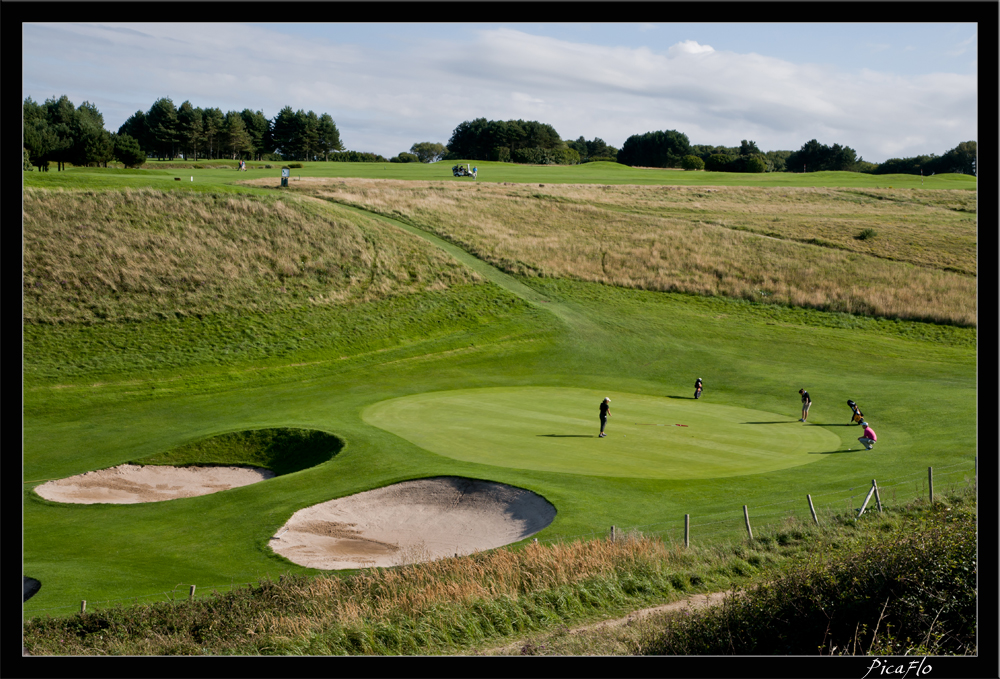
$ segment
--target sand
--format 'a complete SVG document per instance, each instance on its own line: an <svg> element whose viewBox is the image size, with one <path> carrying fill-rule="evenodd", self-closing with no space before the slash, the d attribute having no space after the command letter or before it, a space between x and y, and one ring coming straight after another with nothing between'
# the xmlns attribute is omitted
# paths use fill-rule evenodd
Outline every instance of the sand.
<svg viewBox="0 0 1000 679"><path fill-rule="evenodd" d="M201 466L179 467L152 465L145 466L124 464L113 468L88 472L84 474L47 482L36 487L34 491L44 498L55 502L86 504L102 503L123 504L154 502L204 495L254 483L274 477L273 471L258 468Z"/></svg>
<svg viewBox="0 0 1000 679"><path fill-rule="evenodd" d="M498 483L454 477L437 477L406 482L326 502L300 510L271 538L271 547L277 553L302 566L326 570L384 567L423 562L495 548L524 539L546 527L555 518L556 510L548 501L533 492Z"/></svg>

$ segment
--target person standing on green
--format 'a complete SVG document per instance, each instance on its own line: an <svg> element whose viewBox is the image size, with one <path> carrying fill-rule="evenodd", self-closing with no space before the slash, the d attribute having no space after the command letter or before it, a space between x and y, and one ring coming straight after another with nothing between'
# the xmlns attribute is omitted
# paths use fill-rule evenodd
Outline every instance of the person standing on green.
<svg viewBox="0 0 1000 679"><path fill-rule="evenodd" d="M809 409L811 405L811 400L809 395L807 391L803 389L799 389L799 394L801 395L802 407L802 416L799 422L805 422L807 418Z"/></svg>
<svg viewBox="0 0 1000 679"><path fill-rule="evenodd" d="M600 404L600 420L601 424L599 437L606 437L605 431L604 431L606 423L611 414L610 411L610 398L606 397Z"/></svg>

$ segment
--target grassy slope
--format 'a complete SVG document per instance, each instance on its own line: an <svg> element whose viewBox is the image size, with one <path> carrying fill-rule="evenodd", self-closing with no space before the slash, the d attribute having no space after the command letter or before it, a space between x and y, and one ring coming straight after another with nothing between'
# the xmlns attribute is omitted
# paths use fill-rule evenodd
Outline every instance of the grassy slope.
<svg viewBox="0 0 1000 679"><path fill-rule="evenodd" d="M903 496L915 493L914 464L943 466L967 459L975 451L974 330L889 322L672 294L633 291L548 279L522 279L544 296L575 312L555 318L489 283L416 293L342 309L225 315L204 326L198 318L153 319L111 328L54 327L27 342L24 436L25 569L44 584L28 611L154 593L183 582L213 585L288 572L309 572L270 554L265 545L273 530L302 506L407 478L444 473L489 478L531 488L553 501L561 513L543 538L603 531L608 525L655 525L651 530L673 530L689 512L695 528L724 517L738 534L741 504L766 504L804 514L803 494L810 491L821 507L838 508L859 492L845 490L875 478ZM590 478L502 469L444 459L361 422L360 410L378 400L430 390L505 385L580 386L653 394L687 394L694 375L704 377L712 401L774 412L797 412L797 388L807 386L814 398L813 422L845 423L849 396L878 418L879 455L835 455L799 470L694 483ZM63 506L43 501L29 491L37 481L139 459L215 433L278 426L311 428L338 434L348 445L329 463L255 486L204 497L139 506ZM371 328L352 343L322 336L330 312L344 329L363 322ZM288 346L286 327L315 326L307 346ZM217 347L234 347L229 330L255 335L228 359L219 361ZM845 442L856 436L854 429L831 427ZM158 354L164 361L154 372L149 356ZM58 377L62 366L75 374L68 382ZM563 325L575 317L589 320L584 326ZM934 422L925 417L930 402L934 402Z"/></svg>

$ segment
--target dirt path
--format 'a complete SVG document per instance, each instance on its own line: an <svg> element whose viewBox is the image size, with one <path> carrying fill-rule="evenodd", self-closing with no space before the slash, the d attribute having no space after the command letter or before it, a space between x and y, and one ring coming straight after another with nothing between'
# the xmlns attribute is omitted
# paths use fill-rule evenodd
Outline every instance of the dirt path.
<svg viewBox="0 0 1000 679"><path fill-rule="evenodd" d="M666 604L634 611L622 618L610 619L570 629L569 634L573 635L597 630L624 626L630 624L654 614L683 610L693 611L720 604L729 592L716 592L707 594L696 594L678 601ZM521 651L529 641L523 639L518 642L487 650L482 654L489 655L519 655Z"/></svg>

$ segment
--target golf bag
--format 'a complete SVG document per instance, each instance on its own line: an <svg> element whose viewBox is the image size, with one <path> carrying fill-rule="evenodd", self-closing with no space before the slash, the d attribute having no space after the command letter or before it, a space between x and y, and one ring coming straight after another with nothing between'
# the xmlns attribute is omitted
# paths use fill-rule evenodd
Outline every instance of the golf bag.
<svg viewBox="0 0 1000 679"><path fill-rule="evenodd" d="M848 406L852 409L852 415L851 424L860 424L864 420L864 416L857 405L855 401L849 399L847 402Z"/></svg>

